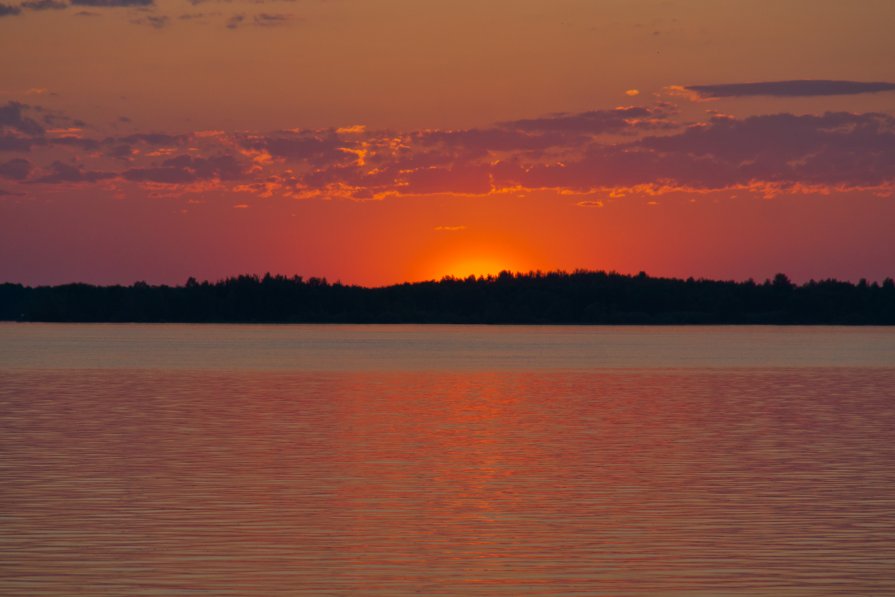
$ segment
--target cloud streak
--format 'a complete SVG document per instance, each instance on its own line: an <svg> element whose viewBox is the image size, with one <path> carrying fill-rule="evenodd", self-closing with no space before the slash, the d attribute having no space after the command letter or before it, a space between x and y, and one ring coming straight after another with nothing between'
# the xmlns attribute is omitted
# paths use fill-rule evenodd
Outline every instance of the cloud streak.
<svg viewBox="0 0 895 597"><path fill-rule="evenodd" d="M596 110L574 114L560 113L539 118L518 120L501 123L502 128L530 132L565 132L599 134L630 132L637 130L659 129L674 126L667 120L673 113L673 107L667 103L652 107L642 107L638 106L620 107L610 110Z"/></svg>
<svg viewBox="0 0 895 597"><path fill-rule="evenodd" d="M170 22L170 17L163 15L147 15L129 21L133 24L150 26L156 29L161 29L167 26Z"/></svg>
<svg viewBox="0 0 895 597"><path fill-rule="evenodd" d="M30 1L23 2L21 6L30 10L38 11L51 10L65 10L70 4L56 0L32 0Z"/></svg>
<svg viewBox="0 0 895 597"><path fill-rule="evenodd" d="M19 16L32 11L58 11L73 7L100 9L117 9L121 8L144 9L156 9L156 0L26 0L16 4L0 3L0 18ZM234 30L247 26L265 28L285 26L303 20L290 12L238 12L223 17L223 25L228 29ZM220 11L172 14L142 14L136 13L129 20L130 24L148 26L155 29L165 29L175 22L199 24L208 24L210 19L223 16ZM89 16L100 16L103 12L80 10L71 14L78 17ZM272 2L292 2L296 0L250 0L250 4L260 5ZM197 5L213 1L217 3L229 2L232 0L190 0L190 4Z"/></svg>
<svg viewBox="0 0 895 597"><path fill-rule="evenodd" d="M84 6L100 8L131 7L146 7L154 5L154 0L70 0L72 5L79 6Z"/></svg>
<svg viewBox="0 0 895 597"><path fill-rule="evenodd" d="M895 91L895 83L885 82L864 82L833 80L791 80L783 81L704 85L691 85L684 88L705 99L727 98L757 96L801 97L849 95Z"/></svg>
<svg viewBox="0 0 895 597"><path fill-rule="evenodd" d="M22 10L19 6L0 3L0 17L15 16L21 14Z"/></svg>

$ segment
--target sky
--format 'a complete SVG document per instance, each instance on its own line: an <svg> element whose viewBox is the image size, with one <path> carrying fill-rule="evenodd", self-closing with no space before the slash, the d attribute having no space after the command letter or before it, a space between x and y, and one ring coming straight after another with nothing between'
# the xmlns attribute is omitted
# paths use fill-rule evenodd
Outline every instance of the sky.
<svg viewBox="0 0 895 597"><path fill-rule="evenodd" d="M366 286L509 271L595 269L662 276L762 280L782 271L797 281L828 278L881 280L895 276L895 11L892 0L273 0L0 0L0 283L182 283L189 277L214 280L244 273L318 276Z"/></svg>

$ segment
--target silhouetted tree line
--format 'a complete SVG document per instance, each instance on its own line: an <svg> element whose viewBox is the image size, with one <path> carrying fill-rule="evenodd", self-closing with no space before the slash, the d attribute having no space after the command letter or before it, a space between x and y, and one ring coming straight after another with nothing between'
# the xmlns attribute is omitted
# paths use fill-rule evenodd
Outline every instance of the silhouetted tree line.
<svg viewBox="0 0 895 597"><path fill-rule="evenodd" d="M190 279L182 286L152 286L140 281L130 286L102 286L71 284L49 287L27 287L17 284L0 284L0 320L75 322L333 322L356 323L629 324L895 324L895 284L888 278L881 284L862 281L856 284L834 280L812 281L796 286L783 273L762 283L666 278L588 271L517 274L504 272L496 276L456 278L372 288L331 283L319 278L243 275L212 283Z"/></svg>

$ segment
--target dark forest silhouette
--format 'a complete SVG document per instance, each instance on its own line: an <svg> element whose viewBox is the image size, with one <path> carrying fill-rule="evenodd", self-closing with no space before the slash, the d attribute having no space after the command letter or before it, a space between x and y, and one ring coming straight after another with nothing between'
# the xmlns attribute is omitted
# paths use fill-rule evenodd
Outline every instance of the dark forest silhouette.
<svg viewBox="0 0 895 597"><path fill-rule="evenodd" d="M102 286L71 284L49 287L26 287L19 284L0 284L0 320L75 322L333 322L360 323L631 324L895 324L895 284L888 278L881 284L862 281L856 284L834 280L813 281L796 286L783 273L764 283L662 278L589 271L515 274L507 272L487 277L454 278L373 288L331 283L319 278L243 275L212 283L189 279L184 286L152 286L140 281L130 286Z"/></svg>

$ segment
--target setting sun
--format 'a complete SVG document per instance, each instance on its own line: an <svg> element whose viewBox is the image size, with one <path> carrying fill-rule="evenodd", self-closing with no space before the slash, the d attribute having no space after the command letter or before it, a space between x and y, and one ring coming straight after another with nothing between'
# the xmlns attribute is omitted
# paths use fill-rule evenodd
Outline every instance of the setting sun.
<svg viewBox="0 0 895 597"><path fill-rule="evenodd" d="M451 276L458 278L465 278L469 276L482 277L486 277L490 275L496 275L505 270L512 271L517 271L519 267L514 267L507 261L489 257L481 257L458 260L452 263L443 269L436 279Z"/></svg>
<svg viewBox="0 0 895 597"><path fill-rule="evenodd" d="M421 260L415 278L422 280L438 280L446 277L465 278L470 276L481 277L495 276L504 271L518 272L536 269L529 255L512 250L507 246L492 242L482 242L467 246L446 246Z"/></svg>

